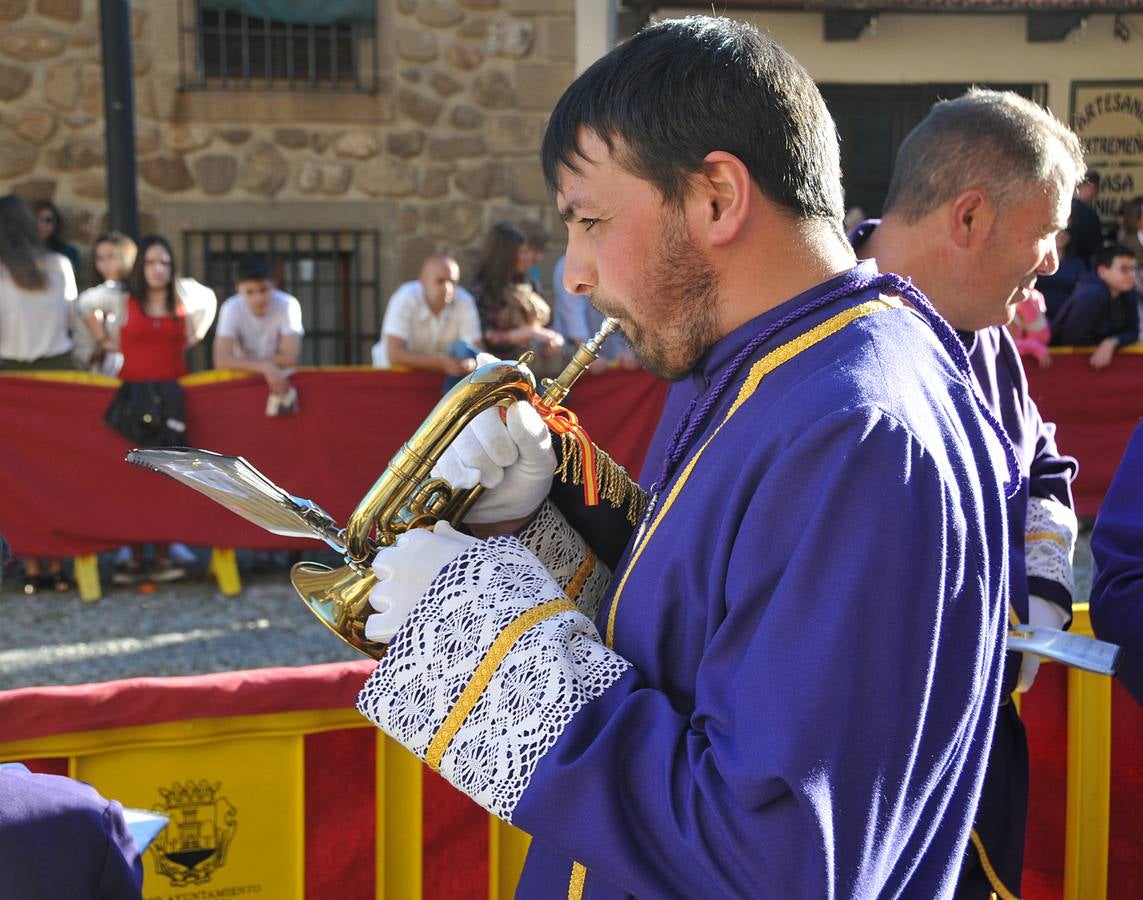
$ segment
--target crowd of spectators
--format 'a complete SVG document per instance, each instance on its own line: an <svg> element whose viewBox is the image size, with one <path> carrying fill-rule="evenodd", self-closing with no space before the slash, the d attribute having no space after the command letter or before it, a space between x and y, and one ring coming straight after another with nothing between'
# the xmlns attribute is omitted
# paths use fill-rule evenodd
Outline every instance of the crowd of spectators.
<svg viewBox="0 0 1143 900"><path fill-rule="evenodd" d="M1035 359L1041 367L1050 365L1049 345L1095 347L1089 361L1093 369L1101 369L1110 365L1118 349L1143 340L1140 324L1143 317L1143 195L1124 203L1114 225L1105 231L1093 205L1100 188L1100 173L1089 169L1074 195L1067 228L1057 234L1058 269L1051 275L1038 278L1035 287L1025 292L1010 328L1022 355Z"/></svg>
<svg viewBox="0 0 1143 900"><path fill-rule="evenodd" d="M290 377L299 360L304 331L300 301L275 285L267 261L250 255L238 264L233 295L220 304L212 290L191 278L177 278L170 242L155 234L136 242L117 231L99 235L90 250L91 272L83 270L79 250L65 240L64 220L55 205L46 199L31 204L12 194L0 199L0 365L6 369L79 369L135 381L173 381L186 372L185 352L205 337L218 314L211 350L215 367L262 374L268 388L266 414L293 413L300 405ZM565 284L565 257L546 258L549 236L540 223L500 221L489 228L470 277L451 254L434 254L424 259L418 279L402 283L390 297L372 357L373 366L440 372L445 392L475 367L481 351L509 359L531 351L532 368L540 378L562 371L577 347L598 331L603 319L574 284ZM1143 290L1143 196L1125 203L1115 226L1104 232L1093 207L1101 178L1093 170L1075 193L1068 227L1057 238L1059 269L1024 294L1010 327L1020 352L1045 367L1051 363L1049 345L1094 346L1090 364L1097 369L1111 364L1117 350L1139 340ZM139 548L122 548L115 579L123 583L174 580L187 575L161 545L148 556ZM59 560L24 560L25 591L70 590L72 584ZM639 366L621 334L609 337L591 371ZM170 550L185 563L195 558L177 543ZM77 284L90 285L77 296Z"/></svg>
<svg viewBox="0 0 1143 900"><path fill-rule="evenodd" d="M496 222L485 236L475 272L465 287L458 262L450 256L436 255L425 258L418 280L403 283L389 299L380 337L372 352L374 366L411 368L444 373L446 390L473 368L478 352L485 351L501 358L516 358L526 351L534 354L530 366L539 377L551 377L561 372L579 346L598 331L603 319L583 294L567 290L564 284L564 256L555 261L550 288L545 288L542 265L550 236L538 222ZM609 336L592 371L602 371L612 364L635 369L637 362L621 335Z"/></svg>

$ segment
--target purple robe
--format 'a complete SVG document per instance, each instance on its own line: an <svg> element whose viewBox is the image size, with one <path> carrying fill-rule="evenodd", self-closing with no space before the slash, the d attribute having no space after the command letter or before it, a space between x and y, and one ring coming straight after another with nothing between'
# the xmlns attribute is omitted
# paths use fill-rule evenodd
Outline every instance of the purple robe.
<svg viewBox="0 0 1143 900"><path fill-rule="evenodd" d="M400 631L358 700L359 708L472 797L534 836L518 897L703 897L949 897L954 886L980 790L1000 686L1007 572L1002 450L946 350L916 311L882 303L868 290L847 295L783 328L755 352L692 438L649 518L619 564L593 627L551 597L554 587L529 568L517 541L500 537L466 552L443 571ZM538 594L533 612L557 604L548 637L520 631L531 644L492 666L500 623L486 636L488 617L529 591ZM842 283L839 277L769 311L719 341L701 361L701 384L714 384L736 353L761 330ZM466 654L489 685L478 699L451 661ZM788 341L799 351L758 377ZM874 311L829 330L868 301ZM462 722L455 738L440 739L451 723Z"/></svg>
<svg viewBox="0 0 1143 900"><path fill-rule="evenodd" d="M1018 490L1008 498L1010 605L1021 622L1029 622L1029 593L1058 607L1063 622L1070 621L1074 582L1071 557L1077 530L1070 487L1078 468L1074 458L1061 456L1055 446L1055 424L1044 422L1029 392L1021 357L1007 328L991 327L974 333L958 332L967 349L977 389L984 402L1003 427L1016 452L1021 478ZM1024 726L1008 697L1016 685L1021 663L1020 653L1007 654L1002 700L975 829L1001 882L1010 893L1020 893L1029 779L1027 741ZM858 251L879 224L870 219L856 228L850 238ZM978 867L967 877L988 878Z"/></svg>
<svg viewBox="0 0 1143 900"><path fill-rule="evenodd" d="M128 900L140 897L143 875L140 855L125 822L121 805L105 799L89 786L70 778L6 768L0 770L0 898L90 898L94 900Z"/></svg>
<svg viewBox="0 0 1143 900"><path fill-rule="evenodd" d="M1101 505L1092 533L1093 582L1090 603L1092 625L1097 637L1122 645L1123 653L1118 678L1137 701L1143 706L1143 424L1134 433Z"/></svg>

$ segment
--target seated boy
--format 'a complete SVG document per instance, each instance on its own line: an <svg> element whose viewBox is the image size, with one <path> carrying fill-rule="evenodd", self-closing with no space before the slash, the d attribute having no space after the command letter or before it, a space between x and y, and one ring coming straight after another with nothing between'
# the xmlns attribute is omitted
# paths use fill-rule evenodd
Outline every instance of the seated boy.
<svg viewBox="0 0 1143 900"><path fill-rule="evenodd" d="M1053 345L1095 346L1090 365L1096 369L1106 367L1111 361L1116 349L1139 340L1139 315L1134 285L1136 263L1131 251L1120 245L1106 245L1095 254L1095 270L1082 278L1051 324Z"/></svg>
<svg viewBox="0 0 1143 900"><path fill-rule="evenodd" d="M221 307L213 347L214 368L219 369L234 369L258 373L265 378L271 394L268 412L287 412L296 404L296 393L289 382L290 370L298 363L301 339L304 334L300 302L293 296L275 288L266 261L249 256L239 266L236 279L237 293L226 300Z"/></svg>

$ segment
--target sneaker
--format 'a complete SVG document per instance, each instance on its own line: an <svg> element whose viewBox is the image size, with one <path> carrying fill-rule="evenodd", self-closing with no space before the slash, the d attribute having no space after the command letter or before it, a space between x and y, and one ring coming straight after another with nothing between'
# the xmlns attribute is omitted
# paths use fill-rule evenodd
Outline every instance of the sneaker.
<svg viewBox="0 0 1143 900"><path fill-rule="evenodd" d="M174 563L184 565L193 564L197 563L197 557L193 551L183 543L177 542L173 542L168 547L168 554L170 558Z"/></svg>
<svg viewBox="0 0 1143 900"><path fill-rule="evenodd" d="M187 578L187 571L181 567L168 563L161 566L156 566L151 573L150 580L159 583L173 582Z"/></svg>
<svg viewBox="0 0 1143 900"><path fill-rule="evenodd" d="M141 574L140 568L137 563L133 565L129 564L124 566L116 568L112 575L112 583L120 585L134 585L139 581Z"/></svg>

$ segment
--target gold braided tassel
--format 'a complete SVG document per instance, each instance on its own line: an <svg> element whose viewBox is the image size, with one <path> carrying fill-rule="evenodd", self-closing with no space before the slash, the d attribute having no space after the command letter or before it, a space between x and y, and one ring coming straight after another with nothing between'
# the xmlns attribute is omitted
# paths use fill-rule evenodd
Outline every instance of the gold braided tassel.
<svg viewBox="0 0 1143 900"><path fill-rule="evenodd" d="M614 461L612 457L593 443L595 462L595 471L599 497L606 499L615 509L623 509L627 520L633 527L639 524L647 503L647 496L637 483L632 480L624 467ZM583 485L584 481L583 452L579 444L570 432L557 435L561 442L560 464L555 473L565 484Z"/></svg>

